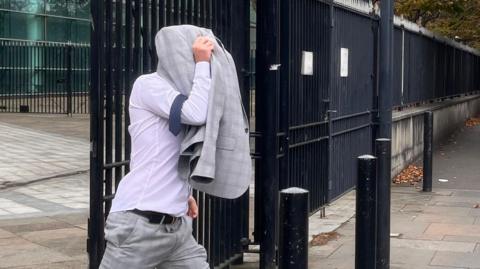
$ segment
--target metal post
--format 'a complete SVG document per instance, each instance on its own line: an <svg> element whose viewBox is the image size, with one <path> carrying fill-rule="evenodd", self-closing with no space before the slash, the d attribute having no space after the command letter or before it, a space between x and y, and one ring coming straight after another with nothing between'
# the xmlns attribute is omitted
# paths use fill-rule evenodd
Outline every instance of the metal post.
<svg viewBox="0 0 480 269"><path fill-rule="evenodd" d="M276 253L276 245L278 206L278 196L279 184L278 179L277 138L278 128L277 124L278 112L278 106L277 101L279 93L280 61L280 5L279 0L264 0L257 2L257 39L256 62L256 78L257 100L256 102L258 110L257 129L262 135L261 139L262 143L260 148L262 157L261 177L261 181L255 190L257 195L261 196L261 203L259 206L261 223L260 232L260 269L275 269L277 260Z"/></svg>
<svg viewBox="0 0 480 269"><path fill-rule="evenodd" d="M380 31L380 54L379 61L380 65L379 80L379 91L378 95L379 101L379 137L386 138L391 138L392 107L393 85L393 7L392 0L382 0L380 4L381 8Z"/></svg>
<svg viewBox="0 0 480 269"><path fill-rule="evenodd" d="M68 115L72 115L73 111L72 102L73 97L72 88L72 54L73 46L70 44L68 44L67 49L67 69L66 80L65 84L67 91L67 113Z"/></svg>
<svg viewBox="0 0 480 269"><path fill-rule="evenodd" d="M104 51L104 15L104 1L92 1L91 8L92 17L91 32L91 58L90 62L91 66L91 87L90 104L91 108L90 125L90 137L91 141L90 156L90 216L88 222L88 228L87 251L89 255L89 269L96 269L100 264L103 254L105 245L104 238L103 185L103 126L103 118L104 114L103 107L104 88L103 84L104 78L103 70L104 66L104 59L103 55Z"/></svg>
<svg viewBox="0 0 480 269"><path fill-rule="evenodd" d="M308 236L309 194L308 190L297 188L291 188L280 191L280 219L279 223L281 227L279 233L279 269L304 269L308 268Z"/></svg>
<svg viewBox="0 0 480 269"><path fill-rule="evenodd" d="M376 189L376 166L377 158L370 155L365 155L358 157L358 177L356 193L356 216L355 239L355 269L371 269L375 268L375 224L376 220L375 216L376 212L376 199L375 195Z"/></svg>
<svg viewBox="0 0 480 269"><path fill-rule="evenodd" d="M378 158L377 173L376 197L377 201L376 222L376 237L376 262L377 268L389 268L390 260L390 218L391 196L391 140L382 138L376 140L376 157Z"/></svg>
<svg viewBox="0 0 480 269"><path fill-rule="evenodd" d="M424 115L424 144L423 167L423 192L432 192L432 179L433 157L433 111L427 111Z"/></svg>

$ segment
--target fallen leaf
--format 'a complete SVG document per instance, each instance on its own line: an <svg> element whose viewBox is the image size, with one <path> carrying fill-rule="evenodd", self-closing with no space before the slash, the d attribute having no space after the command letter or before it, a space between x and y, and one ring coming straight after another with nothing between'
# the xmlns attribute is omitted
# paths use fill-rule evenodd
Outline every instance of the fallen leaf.
<svg viewBox="0 0 480 269"><path fill-rule="evenodd" d="M339 235L337 232L333 231L334 232L323 233L317 234L319 235L314 235L312 241L309 243L313 246L321 246L326 244L330 241L332 240L336 240L339 236Z"/></svg>
<svg viewBox="0 0 480 269"><path fill-rule="evenodd" d="M480 118L476 118L474 117L469 119L465 122L465 126L470 127L474 127L480 125Z"/></svg>
<svg viewBox="0 0 480 269"><path fill-rule="evenodd" d="M393 179L393 183L395 184L408 183L412 185L414 185L418 182L422 181L423 177L423 168L414 165L410 165L400 173Z"/></svg>

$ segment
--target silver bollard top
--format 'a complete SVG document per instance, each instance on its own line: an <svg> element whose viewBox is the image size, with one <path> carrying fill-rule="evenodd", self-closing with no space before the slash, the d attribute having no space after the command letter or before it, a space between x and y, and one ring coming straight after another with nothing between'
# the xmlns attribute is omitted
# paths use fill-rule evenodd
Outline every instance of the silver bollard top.
<svg viewBox="0 0 480 269"><path fill-rule="evenodd" d="M281 193L294 194L300 194L307 193L310 191L300 188L296 187L292 187L287 189L281 190Z"/></svg>
<svg viewBox="0 0 480 269"><path fill-rule="evenodd" d="M377 139L376 140L376 141L387 142L391 141L391 139L385 138L379 138Z"/></svg>
<svg viewBox="0 0 480 269"><path fill-rule="evenodd" d="M371 155L367 155L369 154L365 155L362 155L358 157L358 159L369 160L376 159L376 157Z"/></svg>

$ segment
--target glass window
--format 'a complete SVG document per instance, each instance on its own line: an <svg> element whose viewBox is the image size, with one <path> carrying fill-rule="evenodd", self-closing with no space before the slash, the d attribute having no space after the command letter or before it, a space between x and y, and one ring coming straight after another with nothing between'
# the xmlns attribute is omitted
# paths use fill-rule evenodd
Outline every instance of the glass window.
<svg viewBox="0 0 480 269"><path fill-rule="evenodd" d="M65 19L61 18L47 17L46 20L46 29L47 27L46 40L48 41L63 42L67 42L72 40L70 40L71 32L71 26L72 20Z"/></svg>
<svg viewBox="0 0 480 269"><path fill-rule="evenodd" d="M71 40L72 42L83 43L88 43L90 40L90 22L76 21L72 24L72 33Z"/></svg>
<svg viewBox="0 0 480 269"><path fill-rule="evenodd" d="M46 34L47 41L64 42L70 41L76 43L88 43L90 39L90 26L89 22L68 19L47 17L47 36Z"/></svg>
<svg viewBox="0 0 480 269"><path fill-rule="evenodd" d="M45 6L45 10L46 14L49 14L63 16L68 16L68 6L69 8L68 1L66 0L47 0Z"/></svg>
<svg viewBox="0 0 480 269"><path fill-rule="evenodd" d="M0 0L0 8L5 9L9 9L10 7L10 0Z"/></svg>
<svg viewBox="0 0 480 269"><path fill-rule="evenodd" d="M47 14L69 17L85 18L89 18L90 11L89 0L46 0L45 10Z"/></svg>
<svg viewBox="0 0 480 269"><path fill-rule="evenodd" d="M7 38L21 39L32 40L43 40L44 36L44 20L41 16L25 14L10 12L0 12L0 37Z"/></svg>
<svg viewBox="0 0 480 269"><path fill-rule="evenodd" d="M2 11L0 11L0 37L9 37L10 35L10 18L9 13Z"/></svg>
<svg viewBox="0 0 480 269"><path fill-rule="evenodd" d="M80 18L90 19L90 1L88 0L77 0L74 2L77 2L76 7L76 12L74 16Z"/></svg>
<svg viewBox="0 0 480 269"><path fill-rule="evenodd" d="M80 20L51 17L47 15L64 16L62 17L90 19L90 7L89 0L0 0L0 8L13 10L21 12L14 12L0 11L0 38L10 38L30 40L43 40L61 42L78 42L85 43L89 42L90 30L89 22ZM27 13L35 13L33 14L25 14Z"/></svg>
<svg viewBox="0 0 480 269"><path fill-rule="evenodd" d="M8 9L26 12L35 13L43 13L44 11L44 0L12 0L6 1L8 0L3 0L1 6Z"/></svg>

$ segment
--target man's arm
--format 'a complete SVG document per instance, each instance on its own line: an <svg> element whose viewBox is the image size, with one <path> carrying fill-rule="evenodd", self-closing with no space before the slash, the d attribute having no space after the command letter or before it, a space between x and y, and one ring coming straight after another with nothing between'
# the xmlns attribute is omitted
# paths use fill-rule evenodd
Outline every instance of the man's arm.
<svg viewBox="0 0 480 269"><path fill-rule="evenodd" d="M182 109L181 118L181 122L185 124L192 125L201 125L205 124L207 116L207 111L209 94L211 86L210 69L210 63L203 61L197 63L195 69L195 73L192 90L188 98L184 103Z"/></svg>
<svg viewBox="0 0 480 269"><path fill-rule="evenodd" d="M188 98L183 104L181 112L181 123L189 125L201 125L205 124L207 116L208 99L211 86L210 67L210 60L213 47L213 43L205 37L199 37L195 42L192 49L194 54L196 63L192 89ZM180 93L175 90L167 83L157 83L146 79L139 82L137 81L134 86L134 92L137 87L142 107L158 115L167 119L170 117L170 109L175 99Z"/></svg>
<svg viewBox="0 0 480 269"><path fill-rule="evenodd" d="M154 77L141 77L134 83L133 90L135 96L131 101L132 105L136 105L166 119L169 119L171 107L175 99L180 93L171 86L167 82ZM184 104L181 111L181 123L189 125L202 125L206 123L208 101L211 83L210 72L210 64L206 61L197 63L191 92Z"/></svg>

